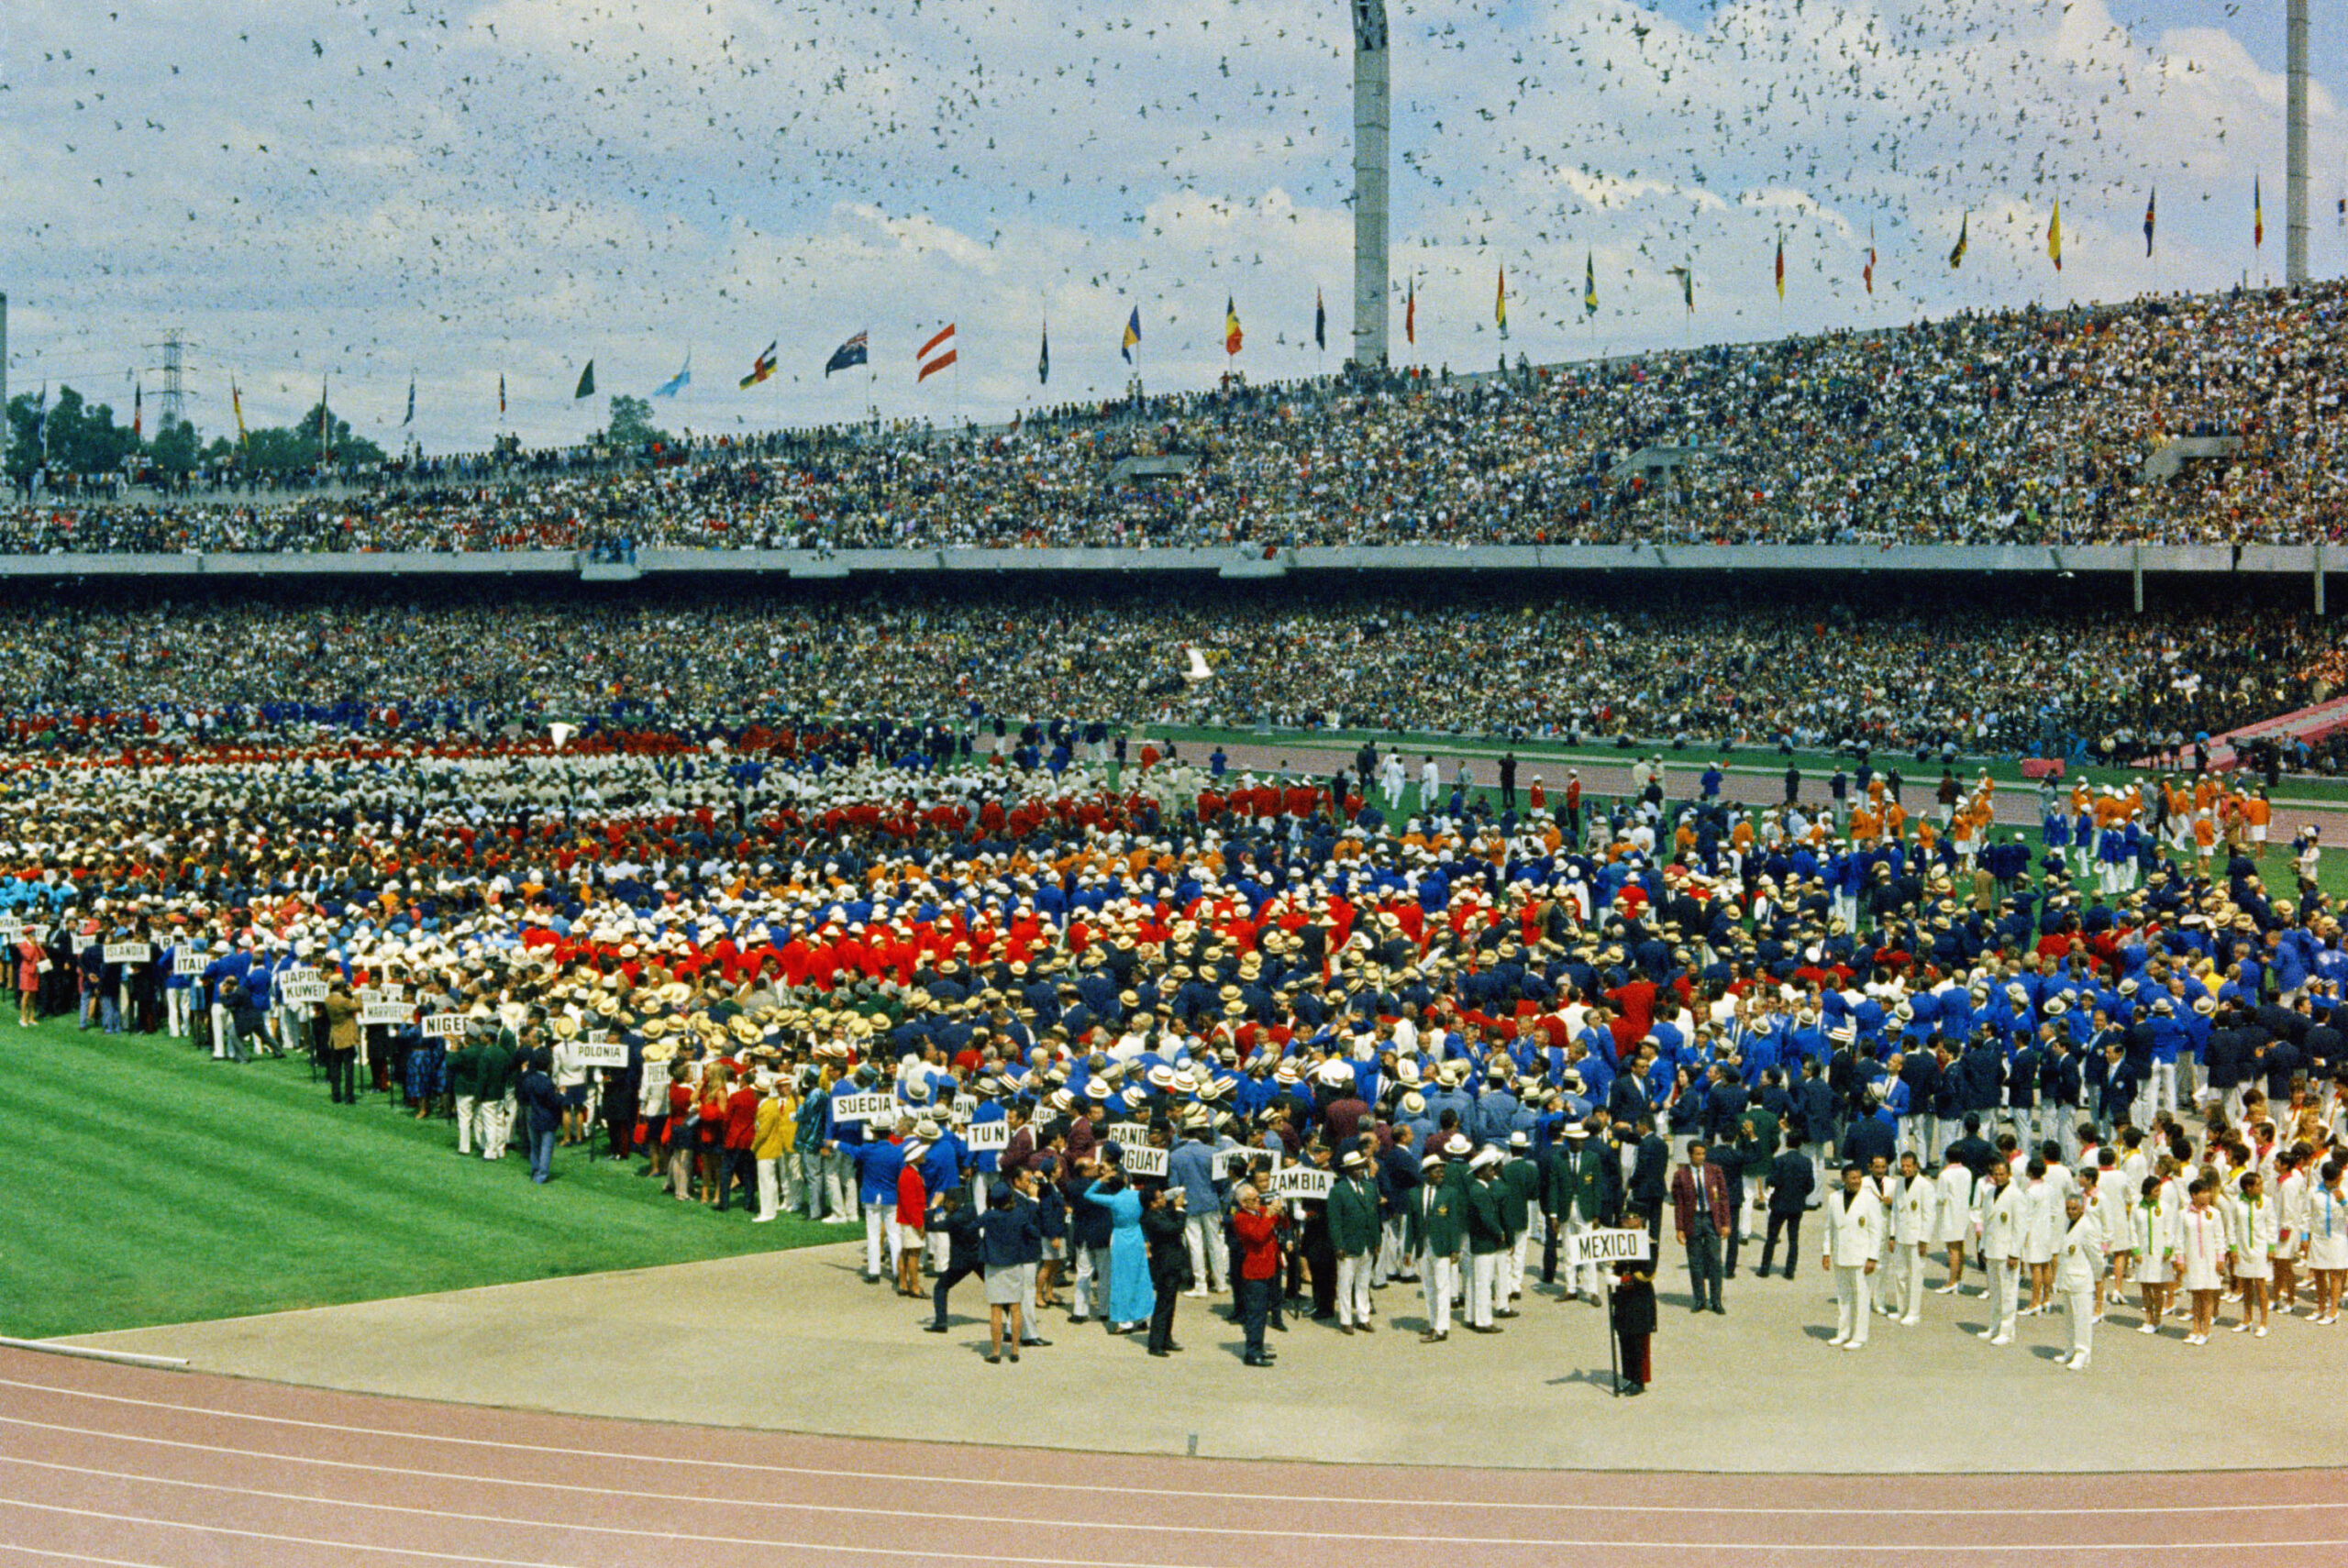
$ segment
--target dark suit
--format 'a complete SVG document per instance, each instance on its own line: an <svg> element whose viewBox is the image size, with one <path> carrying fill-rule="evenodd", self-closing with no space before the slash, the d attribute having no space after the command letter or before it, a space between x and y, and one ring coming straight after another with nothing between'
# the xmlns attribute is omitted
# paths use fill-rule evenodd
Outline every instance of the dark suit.
<svg viewBox="0 0 2348 1568"><path fill-rule="evenodd" d="M1800 1253L1800 1232L1807 1201L1815 1186L1815 1173L1811 1158L1797 1150L1781 1152L1768 1167L1767 1177L1769 1191L1767 1232L1758 1273L1767 1275L1782 1230L1787 1242L1785 1277L1791 1280Z"/></svg>
<svg viewBox="0 0 2348 1568"><path fill-rule="evenodd" d="M1650 1132L1642 1138L1637 1145L1629 1188L1629 1210L1633 1219L1644 1218L1652 1242L1659 1242L1660 1213L1667 1197L1668 1144L1660 1135Z"/></svg>
<svg viewBox="0 0 2348 1568"><path fill-rule="evenodd" d="M1722 1244L1734 1220L1725 1180L1718 1166L1707 1163L1702 1168L1700 1194L1695 1167L1684 1165L1672 1177L1671 1189L1677 1228L1686 1249L1693 1295L1693 1310L1724 1310L1721 1298L1722 1277Z"/></svg>

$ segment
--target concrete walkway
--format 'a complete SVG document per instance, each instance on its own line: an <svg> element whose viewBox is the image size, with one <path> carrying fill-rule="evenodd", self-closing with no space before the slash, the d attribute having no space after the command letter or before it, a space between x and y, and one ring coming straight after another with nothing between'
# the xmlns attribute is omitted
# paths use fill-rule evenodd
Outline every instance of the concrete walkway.
<svg viewBox="0 0 2348 1568"><path fill-rule="evenodd" d="M1655 1384L1644 1399L1611 1399L1602 1312L1536 1293L1501 1335L1421 1346L1417 1291L1399 1284L1378 1296L1381 1332L1348 1338L1307 1320L1273 1338L1281 1359L1268 1373L1241 1366L1238 1331L1195 1299L1180 1302L1176 1358L1150 1360L1140 1342L1050 1314L1045 1347L1013 1365L988 1366L978 1282L960 1286L951 1334L919 1332L926 1310L858 1277L860 1250L842 1246L89 1337L75 1342L189 1358L194 1370L437 1400L791 1431L1201 1457L1592 1470L1837 1474L2181 1471L2335 1466L2348 1461L2348 1406L2309 1392L2338 1387L2348 1370L2348 1331L2278 1318L2267 1340L2222 1331L2203 1350L2136 1332L2136 1309L2113 1309L2086 1375L2056 1365L2069 1329L2063 1319L2023 1320L2018 1343L1993 1351L1970 1332L1985 1321L1978 1298L1932 1296L1917 1329L1876 1319L1872 1343L1857 1355L1828 1348L1833 1314L1815 1254L1792 1281L1731 1280L1725 1317L1689 1314L1676 1250L1667 1242Z"/></svg>

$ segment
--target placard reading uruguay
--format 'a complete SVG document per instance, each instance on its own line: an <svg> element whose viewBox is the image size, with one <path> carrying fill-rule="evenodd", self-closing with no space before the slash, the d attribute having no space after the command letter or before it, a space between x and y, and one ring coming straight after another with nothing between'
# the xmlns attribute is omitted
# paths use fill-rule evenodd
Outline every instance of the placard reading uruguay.
<svg viewBox="0 0 2348 1568"><path fill-rule="evenodd" d="M1651 1255L1648 1232L1643 1229L1625 1230L1598 1230L1567 1236L1566 1249L1567 1264L1573 1267L1614 1264L1623 1261L1645 1261Z"/></svg>
<svg viewBox="0 0 2348 1568"><path fill-rule="evenodd" d="M1129 1176L1164 1177L1168 1173L1168 1150L1145 1146L1128 1146L1122 1149L1123 1166Z"/></svg>

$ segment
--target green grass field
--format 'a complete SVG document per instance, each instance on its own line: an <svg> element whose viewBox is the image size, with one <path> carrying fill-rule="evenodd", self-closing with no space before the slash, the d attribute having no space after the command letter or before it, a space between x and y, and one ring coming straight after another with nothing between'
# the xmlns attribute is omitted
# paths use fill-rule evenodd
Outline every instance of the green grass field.
<svg viewBox="0 0 2348 1568"><path fill-rule="evenodd" d="M64 1020L28 1032L0 1021L0 1146L6 1148L6 1229L0 1232L0 1333L36 1338L318 1306L568 1275L705 1260L843 1239L849 1231L787 1218L765 1226L673 1200L628 1164L589 1161L584 1147L557 1151L554 1182L534 1187L518 1147L498 1165L456 1155L452 1122L412 1120L372 1094L355 1108L333 1106L300 1059L237 1066L211 1062L182 1040L78 1032Z"/></svg>

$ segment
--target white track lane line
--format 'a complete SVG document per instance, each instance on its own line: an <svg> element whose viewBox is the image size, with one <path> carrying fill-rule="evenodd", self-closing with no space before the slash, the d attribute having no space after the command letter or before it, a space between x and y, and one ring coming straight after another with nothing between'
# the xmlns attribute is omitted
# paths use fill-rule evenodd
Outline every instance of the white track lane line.
<svg viewBox="0 0 2348 1568"><path fill-rule="evenodd" d="M811 1477L937 1485L958 1485L1225 1501L1235 1495L1217 1491L800 1466L538 1444L327 1422L147 1399L0 1377L0 1387L16 1387L106 1403L310 1430L547 1455ZM1395 1507L1570 1512L1676 1513L1709 1516L1809 1516L1818 1506L1733 1505L1715 1507L1656 1503L1500 1502L1468 1499L1249 1492L1248 1500L1310 1505ZM2348 1509L2348 1498L2331 1500L2182 1505L1999 1507L1999 1513L2025 1517L2192 1515ZM1866 1509L1877 1517L1973 1518L1982 1511L1983 1504L1962 1507ZM2077 1480L2082 1484L2119 1477L2081 1472L2077 1477L2042 1475L1952 1476L1945 1479ZM762 1432L755 1429L706 1428L712 1434L804 1440L808 1435ZM1801 1476L1800 1480L1863 1484L1885 1480L1880 1476ZM852 1443L916 1440L843 1438ZM344 1397L376 1397L331 1390L314 1390ZM1789 1477L1756 1473L1752 1479L1785 1479ZM960 1452L961 1445L941 1445L941 1452ZM1745 1479L1744 1475L1716 1476L1711 1479ZM2119 1473L2124 1478L2138 1479L2138 1473ZM1235 1464L1253 1462L1209 1461Z"/></svg>

